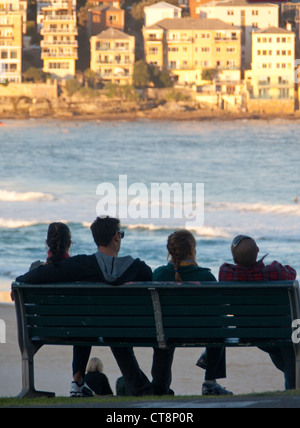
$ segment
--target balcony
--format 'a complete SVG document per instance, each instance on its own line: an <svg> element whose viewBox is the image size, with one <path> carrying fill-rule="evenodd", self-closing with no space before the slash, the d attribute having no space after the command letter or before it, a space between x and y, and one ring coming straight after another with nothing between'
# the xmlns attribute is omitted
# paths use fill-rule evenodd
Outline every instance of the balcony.
<svg viewBox="0 0 300 428"><path fill-rule="evenodd" d="M77 52L67 53L48 52L42 52L41 55L41 59L45 59L54 58L59 59L57 58L63 59L67 59L65 58L72 59L78 59L78 54Z"/></svg>
<svg viewBox="0 0 300 428"><path fill-rule="evenodd" d="M168 43L183 43L192 42L193 40L193 38L191 37L184 37L174 38L176 39L168 37L167 40Z"/></svg>
<svg viewBox="0 0 300 428"><path fill-rule="evenodd" d="M44 23L55 21L67 21L76 22L76 16L75 14L73 15L48 15L44 16L43 20L43 24Z"/></svg>
<svg viewBox="0 0 300 428"><path fill-rule="evenodd" d="M78 28L76 27L72 27L70 28L42 28L41 31L41 35L54 34L60 34L64 35L67 34L78 35Z"/></svg>
<svg viewBox="0 0 300 428"><path fill-rule="evenodd" d="M118 60L119 61L109 60L102 60L98 59L96 62L97 65L123 65L132 66L134 65L134 61Z"/></svg>
<svg viewBox="0 0 300 428"><path fill-rule="evenodd" d="M237 41L239 40L238 37L230 37L232 38L224 37L215 37L214 40L216 42L220 42L227 41L231 42L233 41Z"/></svg>
<svg viewBox="0 0 300 428"><path fill-rule="evenodd" d="M52 41L42 40L40 44L41 47L43 48L47 47L64 46L68 47L66 46L78 47L78 42L77 40L67 41Z"/></svg>

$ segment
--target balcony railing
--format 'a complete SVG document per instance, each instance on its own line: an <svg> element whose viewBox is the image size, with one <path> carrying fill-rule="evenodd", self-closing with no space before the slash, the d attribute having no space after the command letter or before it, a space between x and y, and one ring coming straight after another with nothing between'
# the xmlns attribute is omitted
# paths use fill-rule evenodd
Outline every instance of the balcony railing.
<svg viewBox="0 0 300 428"><path fill-rule="evenodd" d="M65 58L74 59L78 59L78 54L77 52L69 53L57 53L47 52L43 52L41 53L41 57L42 59L49 58Z"/></svg>
<svg viewBox="0 0 300 428"><path fill-rule="evenodd" d="M96 62L97 65L128 65L126 66L132 65L132 66L134 65L134 61L118 60L119 61L109 60L99 60L99 58Z"/></svg>
<svg viewBox="0 0 300 428"><path fill-rule="evenodd" d="M119 47L115 47L99 46L101 47L96 47L96 49L94 49L98 52L99 51L121 52L134 53L134 49L132 48Z"/></svg>
<svg viewBox="0 0 300 428"><path fill-rule="evenodd" d="M41 35L48 34L67 34L78 35L78 28L76 27L72 27L74 28L42 28L41 31Z"/></svg>
<svg viewBox="0 0 300 428"><path fill-rule="evenodd" d="M237 41L239 40L238 37L216 37L215 36L214 41Z"/></svg>
<svg viewBox="0 0 300 428"><path fill-rule="evenodd" d="M176 43L181 42L192 42L193 39L190 37L182 37L174 39L169 37L168 36L167 41L168 43L172 43L172 42Z"/></svg>
<svg viewBox="0 0 300 428"><path fill-rule="evenodd" d="M46 48L44 47L53 46L67 46L78 47L78 42L77 40L69 41L52 41L42 40L40 44L40 46Z"/></svg>
<svg viewBox="0 0 300 428"><path fill-rule="evenodd" d="M43 22L52 21L72 21L76 22L76 16L75 14L73 15L48 15L44 16L43 21Z"/></svg>

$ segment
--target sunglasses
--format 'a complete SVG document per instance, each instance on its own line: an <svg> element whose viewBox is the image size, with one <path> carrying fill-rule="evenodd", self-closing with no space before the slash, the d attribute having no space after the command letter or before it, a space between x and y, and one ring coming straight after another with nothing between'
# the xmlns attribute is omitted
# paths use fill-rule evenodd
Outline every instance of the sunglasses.
<svg viewBox="0 0 300 428"><path fill-rule="evenodd" d="M250 239L250 237L246 235L237 235L239 236L235 237L232 243L232 247L235 248L239 245L242 240L246 239Z"/></svg>
<svg viewBox="0 0 300 428"><path fill-rule="evenodd" d="M125 235L125 232L123 231L119 231L117 232L118 234L120 239L123 239Z"/></svg>

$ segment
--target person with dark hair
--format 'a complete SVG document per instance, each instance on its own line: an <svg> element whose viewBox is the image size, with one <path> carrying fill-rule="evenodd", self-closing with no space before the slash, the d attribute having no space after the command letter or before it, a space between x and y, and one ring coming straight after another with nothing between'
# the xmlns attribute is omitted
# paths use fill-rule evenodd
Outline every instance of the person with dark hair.
<svg viewBox="0 0 300 428"><path fill-rule="evenodd" d="M187 230L180 230L175 232L168 237L167 247L168 251L168 257L171 257L171 261L165 266L161 266L154 271L153 276L153 281L175 281L179 282L186 281L216 281L216 279L208 268L199 267L196 261L196 241L192 233ZM225 348L207 348L206 353L201 357L205 359L206 366L205 381L202 386L202 395L232 395L232 391L228 391L216 382L216 379L225 378L226 374Z"/></svg>
<svg viewBox="0 0 300 428"><path fill-rule="evenodd" d="M17 278L17 282L25 282L34 284L79 281L89 281L102 282L114 285L137 281L152 281L152 269L139 259L135 259L130 256L118 257L122 239L124 235L119 220L107 216L103 218L98 217L90 227L98 250L94 255L78 255L61 261L55 264L43 265ZM127 385L132 395L161 395L169 392L171 378L170 374L174 351L154 349L152 372L153 382L151 383L140 368L131 347L112 347L111 349ZM84 382L85 372L91 350L90 346L74 346L73 359L73 380L70 395L78 397L91 394Z"/></svg>
<svg viewBox="0 0 300 428"><path fill-rule="evenodd" d="M43 264L55 263L70 257L69 251L71 244L71 232L68 226L61 222L54 222L49 225L47 234L46 243L48 247L47 258L45 263L38 260L32 263L30 267L30 270L34 269L38 267Z"/></svg>
<svg viewBox="0 0 300 428"><path fill-rule="evenodd" d="M70 257L68 253L71 245L71 233L69 227L65 224L61 222L54 222L49 225L48 230L47 236L46 243L49 249L47 256L47 263L54 263L63 259Z"/></svg>
<svg viewBox="0 0 300 428"><path fill-rule="evenodd" d="M261 260L257 260L259 249L254 239L246 235L238 235L233 240L231 246L231 252L235 264L225 263L220 267L219 274L219 281L235 281L239 282L256 281L288 281L295 280L297 273L292 267L282 265L277 261L273 261L270 265L265 265L264 260L267 256L266 254ZM276 367L284 373L285 379L285 386L286 390L295 389L295 357L293 345L288 346L270 347L259 347L262 351L269 353L272 361Z"/></svg>

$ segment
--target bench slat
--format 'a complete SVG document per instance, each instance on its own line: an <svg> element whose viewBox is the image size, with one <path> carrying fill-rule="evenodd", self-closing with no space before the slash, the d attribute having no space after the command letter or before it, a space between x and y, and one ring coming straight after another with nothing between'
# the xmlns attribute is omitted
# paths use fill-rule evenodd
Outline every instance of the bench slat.
<svg viewBox="0 0 300 428"><path fill-rule="evenodd" d="M121 325L125 327L141 326L151 326L155 327L154 317L140 316L137 321L136 316L120 316L116 317L106 316L101 317L97 316L92 317L82 316L26 316L28 326L63 326L61 327L70 326L97 327L116 326ZM258 327L269 326L286 328L291 325L291 321L290 317L207 317L202 316L198 317L163 317L164 328L197 327L209 327L245 326Z"/></svg>

